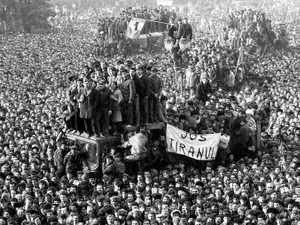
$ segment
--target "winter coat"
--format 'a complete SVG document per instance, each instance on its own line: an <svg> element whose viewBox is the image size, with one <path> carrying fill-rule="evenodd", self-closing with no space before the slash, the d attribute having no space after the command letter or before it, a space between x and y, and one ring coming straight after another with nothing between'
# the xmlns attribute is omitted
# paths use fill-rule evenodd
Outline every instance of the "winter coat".
<svg viewBox="0 0 300 225"><path fill-rule="evenodd" d="M92 119L94 103L96 98L96 93L98 92L94 89L92 89L90 93L87 92L85 88L81 88L77 96L77 98L80 103L80 118L87 119ZM81 96L83 96L83 100L80 100Z"/></svg>
<svg viewBox="0 0 300 225"><path fill-rule="evenodd" d="M204 102L208 101L208 94L212 94L212 89L209 82L205 84L202 82L200 82L197 87L196 95L199 100L200 101Z"/></svg>

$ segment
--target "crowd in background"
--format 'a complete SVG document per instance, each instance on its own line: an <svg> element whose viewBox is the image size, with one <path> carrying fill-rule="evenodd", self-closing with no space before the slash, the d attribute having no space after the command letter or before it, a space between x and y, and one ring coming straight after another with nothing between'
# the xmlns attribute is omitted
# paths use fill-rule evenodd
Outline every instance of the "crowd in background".
<svg viewBox="0 0 300 225"><path fill-rule="evenodd" d="M99 224L118 225L189 224L193 225L208 224L297 224L300 218L299 193L300 172L299 159L300 118L298 85L299 51L292 49L282 54L268 54L255 58L245 58L243 66L236 67L239 53L222 47L218 41L201 41L195 38L187 58L187 68L180 73L174 70L170 54L165 52L135 54L129 57L115 57L98 60L93 57L90 45L94 38L86 30L82 19L82 26L65 36L64 31L46 35L33 34L14 36L1 36L2 50L0 54L0 163L1 167L0 180L0 224ZM132 136L135 131L134 125L144 125L148 122L159 122L168 123L191 133L205 134L222 132L230 137L230 142L220 147L217 161L205 163L185 163L163 153L166 149L164 132L150 140L145 152L146 156L137 172L129 168L125 156L118 151L106 157L102 177L98 178L86 172L85 152L69 145L65 135L66 129L75 129L80 132L102 136L123 134L125 128ZM262 149L252 149L258 124L261 124ZM141 128L140 137L147 136ZM148 102L149 116L145 109Z"/></svg>
<svg viewBox="0 0 300 225"><path fill-rule="evenodd" d="M101 56L112 57L121 54L129 55L139 53L141 49L139 42L130 39L126 37L127 28L132 18L145 19L145 23L140 33L142 34L146 34L158 32L165 32L170 18L176 19L176 11L163 7L139 7L137 8L129 7L119 13L112 9L98 9L95 11L90 10L79 13L80 12L70 10L65 13L60 14L53 20L57 22L57 27L61 30L72 28L71 30L81 30L76 28L77 27L87 23L88 19L89 21L89 26L85 28L90 32L91 31L94 38L93 44L94 46L94 55L97 57ZM96 25L95 20L89 20L94 16L99 18Z"/></svg>

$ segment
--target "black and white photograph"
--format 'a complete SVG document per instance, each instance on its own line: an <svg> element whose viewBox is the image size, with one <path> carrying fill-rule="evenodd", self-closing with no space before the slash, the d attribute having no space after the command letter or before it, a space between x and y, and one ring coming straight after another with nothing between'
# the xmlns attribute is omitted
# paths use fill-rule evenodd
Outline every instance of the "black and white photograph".
<svg viewBox="0 0 300 225"><path fill-rule="evenodd" d="M0 225L300 225L300 0L0 0Z"/></svg>

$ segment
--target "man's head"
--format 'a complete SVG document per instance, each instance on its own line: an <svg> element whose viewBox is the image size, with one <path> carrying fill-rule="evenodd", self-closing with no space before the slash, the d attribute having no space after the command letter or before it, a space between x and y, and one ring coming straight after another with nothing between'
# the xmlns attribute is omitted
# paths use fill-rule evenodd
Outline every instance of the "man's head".
<svg viewBox="0 0 300 225"><path fill-rule="evenodd" d="M156 75L158 71L158 69L154 67L151 69L151 75Z"/></svg>
<svg viewBox="0 0 300 225"><path fill-rule="evenodd" d="M208 82L208 78L207 77L203 77L201 81L202 81L203 84L207 84Z"/></svg>
<svg viewBox="0 0 300 225"><path fill-rule="evenodd" d="M115 215L110 214L108 215L107 216L106 221L107 219L107 224L110 225L114 224L115 217L113 216Z"/></svg>
<svg viewBox="0 0 300 225"><path fill-rule="evenodd" d="M106 157L106 160L107 164L111 164L112 163L114 159L113 156L109 155Z"/></svg>
<svg viewBox="0 0 300 225"><path fill-rule="evenodd" d="M129 71L129 73L132 80L135 76L136 74L136 68L132 67L131 67Z"/></svg>
<svg viewBox="0 0 300 225"><path fill-rule="evenodd" d="M143 69L142 65L137 65L136 68L136 72L139 77L141 77L143 74Z"/></svg>
<svg viewBox="0 0 300 225"><path fill-rule="evenodd" d="M119 152L117 152L116 154L115 152L114 159L116 162L120 162L122 158L122 154Z"/></svg>
<svg viewBox="0 0 300 225"><path fill-rule="evenodd" d="M103 90L106 86L105 87L106 83L104 79L100 79L97 83L97 89L99 90Z"/></svg>
<svg viewBox="0 0 300 225"><path fill-rule="evenodd" d="M129 80L130 76L127 69L121 69L121 73L123 78L127 80L128 78Z"/></svg>
<svg viewBox="0 0 300 225"><path fill-rule="evenodd" d="M92 83L90 79L86 78L83 79L83 84L85 88L90 88Z"/></svg>

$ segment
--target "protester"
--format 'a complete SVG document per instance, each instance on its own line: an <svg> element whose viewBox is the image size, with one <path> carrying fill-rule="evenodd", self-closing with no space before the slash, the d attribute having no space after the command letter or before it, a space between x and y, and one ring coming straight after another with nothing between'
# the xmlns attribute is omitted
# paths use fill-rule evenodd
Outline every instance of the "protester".
<svg viewBox="0 0 300 225"><path fill-rule="evenodd" d="M97 86L97 93L95 99L96 99L94 103L94 113L95 113L93 121L96 137L103 137L108 136L109 124L109 117L112 113L112 106L111 97L113 93L112 92L107 86L106 88L106 83L104 80L100 80ZM99 125L102 124L102 126Z"/></svg>
<svg viewBox="0 0 300 225"><path fill-rule="evenodd" d="M120 126L123 120L122 114L121 111L121 105L120 105L123 100L123 96L120 89L119 90L118 86L116 82L112 82L111 81L110 86L112 93L110 96L112 103L112 118L113 128L114 132L112 133L115 134L120 133Z"/></svg>
<svg viewBox="0 0 300 225"><path fill-rule="evenodd" d="M96 99L96 92L94 88L92 86L91 81L89 78L85 77L83 81L83 88L80 89L78 94L77 97L77 101L79 102L80 114L80 118L84 119L85 129L89 136L92 136L93 133L92 128L92 120L93 116L92 116L94 108L94 103Z"/></svg>

